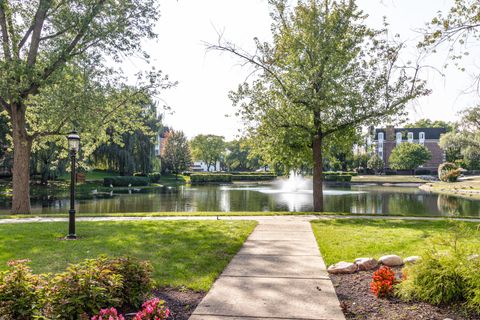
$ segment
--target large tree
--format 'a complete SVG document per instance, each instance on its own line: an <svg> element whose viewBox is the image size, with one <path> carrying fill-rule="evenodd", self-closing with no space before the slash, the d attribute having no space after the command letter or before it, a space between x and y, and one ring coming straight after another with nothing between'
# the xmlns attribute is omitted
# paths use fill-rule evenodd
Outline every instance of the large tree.
<svg viewBox="0 0 480 320"><path fill-rule="evenodd" d="M37 141L45 137L63 135L74 126L79 130L90 128L91 132L82 132L82 137L95 141L97 135L101 136L107 122L119 127L129 126L128 117L134 117L138 99L158 87L158 73L151 73L148 81L138 83L137 88L123 85L124 79L114 75L114 71L105 67L107 58L118 62L126 55L141 53L141 39L156 37L153 28L158 16L156 0L31 0L0 0L0 105L8 113L14 150L12 213L30 213L29 188L29 163L32 146Z"/></svg>
<svg viewBox="0 0 480 320"><path fill-rule="evenodd" d="M394 115L402 114L406 103L427 92L423 82L418 79L420 67L414 64L407 66L401 65L400 52L404 44L389 41L386 30L372 30L365 25L365 16L357 7L354 0L301 0L294 8L289 8L287 0L271 0L273 23L273 43L263 43L256 39L257 50L255 54L251 54L222 39L216 45L210 45L210 49L228 52L238 56L258 72L253 82L243 84L231 96L235 105L239 106L239 114L245 121L248 133L262 143L265 154L282 156L285 164L298 167L305 163L313 164L313 199L315 211L323 211L323 187L322 166L325 150L335 143L343 143L354 136L359 127L387 120Z"/></svg>
<svg viewBox="0 0 480 320"><path fill-rule="evenodd" d="M223 136L211 135L212 134L206 135L201 134L196 136L191 140L190 144L192 155L195 160L200 160L204 162L207 166L207 171L210 171L210 167L215 167L216 163L221 160L226 148L225 141Z"/></svg>

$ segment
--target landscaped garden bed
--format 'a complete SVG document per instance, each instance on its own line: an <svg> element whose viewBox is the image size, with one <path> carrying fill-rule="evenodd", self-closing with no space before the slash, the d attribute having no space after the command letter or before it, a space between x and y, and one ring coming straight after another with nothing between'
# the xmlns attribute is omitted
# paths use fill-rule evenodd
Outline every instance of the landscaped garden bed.
<svg viewBox="0 0 480 320"><path fill-rule="evenodd" d="M478 273L480 266L480 240L478 223L471 223L447 221L429 221L373 220L344 220L316 221L312 223L321 252L329 268L330 275L347 319L480 319L480 277ZM361 263L367 260L374 262L361 268ZM388 253L411 257L405 259ZM369 259L357 259L361 257L373 257ZM379 264L373 259L378 259Z"/></svg>
<svg viewBox="0 0 480 320"><path fill-rule="evenodd" d="M115 307L124 314L142 311L140 304L134 306L124 298L118 299L119 289L136 282L142 283L147 277L141 276L143 267L132 264L122 270L120 279L116 276L117 272L109 273L118 257L131 257L137 261L146 261L151 267L150 276L154 283L153 289L148 289L144 301L156 297L164 301L174 319L187 319L218 276L242 245L257 223L250 221L162 221L112 222L79 222L77 226L78 241L64 241L67 225L63 223L36 223L0 225L0 247L6 249L0 251L0 270L15 270L16 263L24 266L24 262L12 262L13 260L28 259L27 268L31 267L34 277L41 274L40 279L39 289L39 295L49 298L43 300L40 311L55 315L64 312L57 308L59 299L67 299L81 296L78 290L84 290L86 295L98 295L94 302L103 308ZM87 306L74 298L68 303L75 304L78 310L97 310L95 306ZM115 261L96 259L104 255L110 257ZM116 300L128 302L114 305ZM77 279L86 279L85 286ZM70 263L79 264L69 268ZM127 294L131 298L139 295ZM0 309L6 306L0 303ZM104 304L100 301L111 301ZM3 287L8 289L10 285Z"/></svg>
<svg viewBox="0 0 480 320"><path fill-rule="evenodd" d="M374 270L369 271L361 271L353 274L333 275L330 276L341 304L341 306L347 319L363 319L374 320L397 319L423 319L442 320L448 318L456 320L467 319L479 319L478 316L471 314L469 315L464 313L459 306L433 306L430 304L422 302L405 302L398 298L394 297L383 299L377 298L370 290L370 285ZM393 270L400 274L401 268L394 268Z"/></svg>

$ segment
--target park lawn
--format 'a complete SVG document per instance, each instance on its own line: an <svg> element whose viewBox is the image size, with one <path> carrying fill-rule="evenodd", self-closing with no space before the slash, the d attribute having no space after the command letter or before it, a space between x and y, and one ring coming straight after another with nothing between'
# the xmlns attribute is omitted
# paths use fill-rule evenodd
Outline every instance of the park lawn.
<svg viewBox="0 0 480 320"><path fill-rule="evenodd" d="M316 220L311 223L322 255L327 265L333 264L342 261L352 262L358 257L373 257L378 259L381 255L396 254L404 258L408 256L420 255L432 245L433 241L439 237L444 237L451 232L452 222L447 220L439 221L384 220L378 219L337 219L333 220ZM480 223L464 223L473 232L466 237L468 238L461 240L466 242L468 247L474 251L480 253Z"/></svg>
<svg viewBox="0 0 480 320"><path fill-rule="evenodd" d="M160 286L184 287L195 290L207 291L232 258L238 251L257 223L253 221L132 221L128 222L77 222L77 235L81 238L76 241L61 240L67 230L67 224L58 222L44 223L9 224L0 225L0 270L5 269L8 261L14 259L30 259L34 272L41 273L62 271L70 263L77 263L87 258L93 258L103 255L114 257L129 256L150 261L154 268L154 277Z"/></svg>
<svg viewBox="0 0 480 320"><path fill-rule="evenodd" d="M412 175L361 175L352 177L352 182L360 183L425 183L426 181Z"/></svg>

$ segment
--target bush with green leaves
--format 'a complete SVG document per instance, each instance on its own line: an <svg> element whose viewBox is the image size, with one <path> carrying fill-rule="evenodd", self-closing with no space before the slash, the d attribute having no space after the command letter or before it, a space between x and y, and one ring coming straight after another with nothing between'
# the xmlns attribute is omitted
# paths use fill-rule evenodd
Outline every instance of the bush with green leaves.
<svg viewBox="0 0 480 320"><path fill-rule="evenodd" d="M441 238L436 239L418 262L407 266L402 270L403 280L397 287L397 295L404 300L408 301L417 300L436 305L459 303L463 304L475 312L480 312L480 275L478 271L480 266L480 260L471 255L475 253L466 243L466 239L470 239L473 231L461 223L454 223L450 233L445 235Z"/></svg>
<svg viewBox="0 0 480 320"><path fill-rule="evenodd" d="M398 145L393 149L390 155L389 160L389 168L396 170L413 170L420 166L424 164L431 159L431 154L429 150L424 146L419 144L406 142Z"/></svg>
<svg viewBox="0 0 480 320"><path fill-rule="evenodd" d="M148 173L148 178L150 183L157 183L159 182L161 177L161 173L159 172L153 172L149 174Z"/></svg>
<svg viewBox="0 0 480 320"><path fill-rule="evenodd" d="M116 187L140 186L147 186L149 183L149 179L148 177L136 176L116 176L114 177L105 177L104 180L104 186L107 187L111 186Z"/></svg>
<svg viewBox="0 0 480 320"><path fill-rule="evenodd" d="M154 283L152 275L153 269L152 265L147 261L141 261L134 258L128 257L126 258L118 258L105 261L105 267L113 272L113 273L121 276L121 288L119 291L119 303L117 307L140 306L141 304L154 287Z"/></svg>
<svg viewBox="0 0 480 320"><path fill-rule="evenodd" d="M442 164L441 164L438 169L438 177L441 181L446 182L456 182L461 174L461 172L457 165L454 163L447 162Z"/></svg>
<svg viewBox="0 0 480 320"><path fill-rule="evenodd" d="M122 276L113 272L108 266L106 257L98 259L89 259L79 264L69 266L65 272L56 275L51 278L46 292L47 301L44 313L47 317L55 319L77 319L81 316L92 316L96 314L103 308L107 306L117 305L121 303L120 299L122 287Z"/></svg>
<svg viewBox="0 0 480 320"><path fill-rule="evenodd" d="M42 277L33 274L27 264L29 260L8 261L8 270L0 273L0 319L9 320L23 320L32 319L39 314L41 306L42 288L44 284Z"/></svg>
<svg viewBox="0 0 480 320"><path fill-rule="evenodd" d="M385 165L383 160L378 154L374 154L368 159L367 166L368 169L372 170L377 173L383 170Z"/></svg>

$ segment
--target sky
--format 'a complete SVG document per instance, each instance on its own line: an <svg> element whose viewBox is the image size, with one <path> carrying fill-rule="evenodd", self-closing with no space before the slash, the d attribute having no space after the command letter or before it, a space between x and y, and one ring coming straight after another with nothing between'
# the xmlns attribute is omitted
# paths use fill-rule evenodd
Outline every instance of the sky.
<svg viewBox="0 0 480 320"><path fill-rule="evenodd" d="M171 79L179 82L175 88L164 91L158 98L159 105L168 104L173 110L164 114L165 124L177 130L183 130L190 139L198 134L213 134L225 136L227 140L236 138L243 123L234 116L235 109L228 97L229 91L236 89L240 83L244 82L250 72L248 68L240 65L240 61L234 56L213 51L207 52L205 43L216 43L219 32L226 39L245 49L253 51L253 37L266 41L271 40L269 8L267 0L161 0L160 5L161 14L156 30L159 35L158 39L144 42L143 47L151 56L151 64L167 73ZM442 70L444 76L433 69L425 69L423 76L428 82L428 87L434 91L430 96L419 99L408 106L411 121L426 118L451 121L458 119L458 112L466 107L473 106L479 100L476 94L466 92L472 85L472 73L478 71L473 68L475 62L472 57L461 62L470 67L464 73L453 67L443 70L442 67L446 61L447 49L442 47L438 53L427 57L423 63ZM447 12L454 0L357 0L358 7L368 14L367 23L373 27L380 27L385 16L389 24L389 29L392 34L398 33L407 44L405 60L417 56L416 44L422 37L419 30L441 10ZM133 74L140 69L149 68L140 60L129 58L122 67L127 74Z"/></svg>

